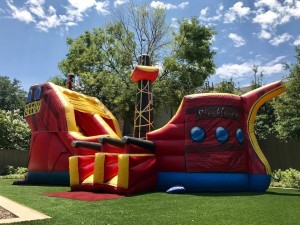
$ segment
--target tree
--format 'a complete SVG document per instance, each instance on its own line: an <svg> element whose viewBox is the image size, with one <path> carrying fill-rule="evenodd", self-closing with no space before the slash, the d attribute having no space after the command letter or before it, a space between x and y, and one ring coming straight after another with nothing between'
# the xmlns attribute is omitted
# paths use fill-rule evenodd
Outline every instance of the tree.
<svg viewBox="0 0 300 225"><path fill-rule="evenodd" d="M50 77L48 81L60 86L65 87L66 87L67 80L66 77L60 76L61 75L57 75Z"/></svg>
<svg viewBox="0 0 300 225"><path fill-rule="evenodd" d="M65 76L70 72L78 75L78 81L77 90L89 95L99 98L113 113L116 117L120 119L133 121L133 116L135 101L136 86L130 79L129 75L138 61L138 56L143 53L150 54L154 63L159 57L159 53L168 42L165 36L168 32L169 26L165 22L165 10L161 9L149 9L146 5L138 6L130 3L129 8L114 11L114 21L103 28L95 28L92 32L87 31L76 39L66 39L69 46L69 52L66 59L60 62L59 67Z"/></svg>
<svg viewBox="0 0 300 225"><path fill-rule="evenodd" d="M279 97L275 103L274 108L275 106L275 112L278 119L275 124L275 128L278 133L279 138L284 140L295 139L300 139L300 101L299 97L300 89L300 46L295 48L296 53L295 57L297 61L295 65L290 65L286 64L287 68L289 71L289 76L287 77L286 88L286 93Z"/></svg>
<svg viewBox="0 0 300 225"><path fill-rule="evenodd" d="M8 76L0 76L0 109L5 110L15 110L19 109L21 114L24 112L26 93L25 91L21 89L20 83L17 79L13 79L12 82Z"/></svg>
<svg viewBox="0 0 300 225"><path fill-rule="evenodd" d="M20 114L19 110L8 111L4 110L0 110L0 150L29 150L30 136L31 136L30 129L28 125L24 119Z"/></svg>
<svg viewBox="0 0 300 225"><path fill-rule="evenodd" d="M213 57L216 53L210 49L211 45L211 40L215 32L214 30L205 26L200 26L198 18L193 18L189 19L185 19L179 22L180 27L178 33L174 33L173 49L169 57L166 57L163 64L164 70L162 75L160 78L161 86L158 85L161 89L168 94L168 97L164 103L175 108L177 108L184 96L190 94L195 93L197 89L201 87L209 76L215 72L215 65L213 61Z"/></svg>
<svg viewBox="0 0 300 225"><path fill-rule="evenodd" d="M121 24L117 23L107 25L105 28L96 28L91 31L87 31L76 39L68 38L67 43L69 46L69 52L66 59L60 62L59 67L65 76L71 72L78 75L78 83L76 87L77 91L99 98L119 119L132 119L132 117L134 106L135 87L129 76L133 67L133 53L128 51L128 46L133 46L134 48L133 34L127 34Z"/></svg>
<svg viewBox="0 0 300 225"><path fill-rule="evenodd" d="M258 139L262 140L267 138L270 134L274 133L274 126L276 119L276 118L273 105L273 100L267 102L260 107L257 113L254 125L254 132ZM251 81L251 90L257 89L258 88L264 85L263 83L264 75L262 71L259 72L259 68L258 66L254 64L252 68L253 73L253 77Z"/></svg>
<svg viewBox="0 0 300 225"><path fill-rule="evenodd" d="M113 23L111 23L102 28L96 28L91 31L87 31L76 39L68 38L69 52L66 58L60 62L59 67L65 76L70 72L78 75L78 81L77 90L89 95L99 98L113 113L118 119L129 120L132 124L135 103L136 85L131 80L129 75L137 63L137 56L144 51L152 56L154 61L159 60L163 53L162 49L167 46L170 42L167 35L169 26L165 24L165 11L162 9L150 9L144 6L136 7L128 8L133 14L125 14L116 12L116 17ZM193 93L214 70L214 65L212 59L213 53L209 48L211 44L210 40L214 32L210 29L200 25L197 19L193 18L190 22L184 20L180 25L180 32L174 35L174 43L173 51L167 54L171 55L163 64L162 73L153 86L154 99L154 105L155 109L165 105L178 107L181 100L184 95ZM127 22L126 17L133 23ZM181 48L185 48L184 52Z"/></svg>
<svg viewBox="0 0 300 225"><path fill-rule="evenodd" d="M120 24L128 36L131 36L132 32L134 34L134 38L135 46L128 46L128 51L133 53L133 62L138 62L138 57L143 54L149 55L151 59L153 64L162 60L164 49L170 44L170 40L169 36L171 29L170 24L167 24L165 20L166 16L166 12L164 8L151 9L146 5L137 5L132 2L126 7L119 7L114 9L113 14L114 15L113 20L115 23Z"/></svg>
<svg viewBox="0 0 300 225"><path fill-rule="evenodd" d="M214 90L217 92L222 93L229 93L234 94L236 92L235 88L235 84L232 77L227 81L228 80L224 80L221 82L219 84Z"/></svg>
<svg viewBox="0 0 300 225"><path fill-rule="evenodd" d="M254 64L252 68L253 73L254 71L253 77L251 81L251 89L253 90L258 88L262 86L263 84L263 80L264 76L262 71L261 70L258 74L259 68L258 66Z"/></svg>

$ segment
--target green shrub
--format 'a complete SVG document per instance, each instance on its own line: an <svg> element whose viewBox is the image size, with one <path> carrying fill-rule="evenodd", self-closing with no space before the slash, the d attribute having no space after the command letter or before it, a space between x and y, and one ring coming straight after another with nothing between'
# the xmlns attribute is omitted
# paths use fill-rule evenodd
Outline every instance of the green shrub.
<svg viewBox="0 0 300 225"><path fill-rule="evenodd" d="M15 174L15 168L12 166L9 165L5 167L0 171L0 175L4 175Z"/></svg>
<svg viewBox="0 0 300 225"><path fill-rule="evenodd" d="M0 175L8 175L17 174L22 175L26 173L27 173L27 168L23 167L16 167L9 165L5 167L0 171Z"/></svg>
<svg viewBox="0 0 300 225"><path fill-rule="evenodd" d="M294 188L300 188L300 171L299 171L291 168L284 171L280 170L275 170L272 175L272 181L271 186L275 187Z"/></svg>
<svg viewBox="0 0 300 225"><path fill-rule="evenodd" d="M20 115L19 110L10 111L0 110L0 150L29 150L30 138L30 129L28 125L22 116Z"/></svg>
<svg viewBox="0 0 300 225"><path fill-rule="evenodd" d="M0 179L19 179L24 178L25 175L26 177L27 172L27 168L23 167L16 167L8 165L9 166L4 167L0 172Z"/></svg>

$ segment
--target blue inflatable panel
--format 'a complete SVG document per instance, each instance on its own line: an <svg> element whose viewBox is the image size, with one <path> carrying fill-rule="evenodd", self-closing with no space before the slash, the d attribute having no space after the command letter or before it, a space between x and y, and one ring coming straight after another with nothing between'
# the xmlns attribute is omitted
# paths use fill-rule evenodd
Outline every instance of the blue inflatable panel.
<svg viewBox="0 0 300 225"><path fill-rule="evenodd" d="M271 177L268 175L248 174L244 173L185 173L163 172L158 173L158 178L157 189L165 191L172 187L177 186L183 186L187 192L243 192L247 191L262 192L266 190L269 186Z"/></svg>
<svg viewBox="0 0 300 225"><path fill-rule="evenodd" d="M47 172L34 172L30 171L32 172L28 172L27 176L26 181L27 182L31 184L49 184L62 185L66 185L68 186L70 182L69 173L67 172L52 172L51 174Z"/></svg>
<svg viewBox="0 0 300 225"><path fill-rule="evenodd" d="M257 174L249 174L249 191L256 192L265 192L268 188L271 182L271 175Z"/></svg>

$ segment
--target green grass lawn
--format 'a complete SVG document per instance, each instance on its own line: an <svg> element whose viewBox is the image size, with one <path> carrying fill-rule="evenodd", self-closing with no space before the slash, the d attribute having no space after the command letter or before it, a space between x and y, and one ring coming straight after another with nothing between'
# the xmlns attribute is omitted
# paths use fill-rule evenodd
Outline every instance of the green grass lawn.
<svg viewBox="0 0 300 225"><path fill-rule="evenodd" d="M157 224L161 225L178 224L226 224L230 225L237 224L255 224L264 225L269 224L287 225L300 224L300 190L294 190L270 189L265 193L261 194L247 193L216 193L180 194L152 193L117 199L93 202L64 199L52 197L42 196L43 193L65 191L69 191L69 187L33 186L20 186L12 185L12 180L0 180L0 195L32 208L45 214L52 217L51 219L36 221L17 223L20 224L69 224L73 225L78 224L131 224L137 224L141 225L148 224Z"/></svg>

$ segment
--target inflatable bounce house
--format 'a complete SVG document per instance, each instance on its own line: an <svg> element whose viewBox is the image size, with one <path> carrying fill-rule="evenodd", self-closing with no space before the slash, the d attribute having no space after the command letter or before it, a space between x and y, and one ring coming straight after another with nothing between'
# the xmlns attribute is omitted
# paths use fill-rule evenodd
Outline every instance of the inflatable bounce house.
<svg viewBox="0 0 300 225"><path fill-rule="evenodd" d="M240 96L231 94L209 93L188 95L184 97L176 114L165 126L157 130L151 131L152 124L151 119L151 84L157 77L158 69L148 66L137 66L131 75L132 80L138 84L137 105L139 105L135 114L135 126L134 137L122 137L119 126L115 118L110 112L99 100L56 85L49 82L44 84L32 86L28 95L25 115L32 131L27 182L32 183L63 184L70 184L72 190L79 190L115 193L126 195L157 190L166 191L173 187L180 186L188 192L264 192L269 186L271 178L271 170L268 162L259 146L254 133L254 123L257 111L266 102L285 91L284 85L280 82L275 82L252 91ZM141 125L140 120L148 121L148 125Z"/></svg>

